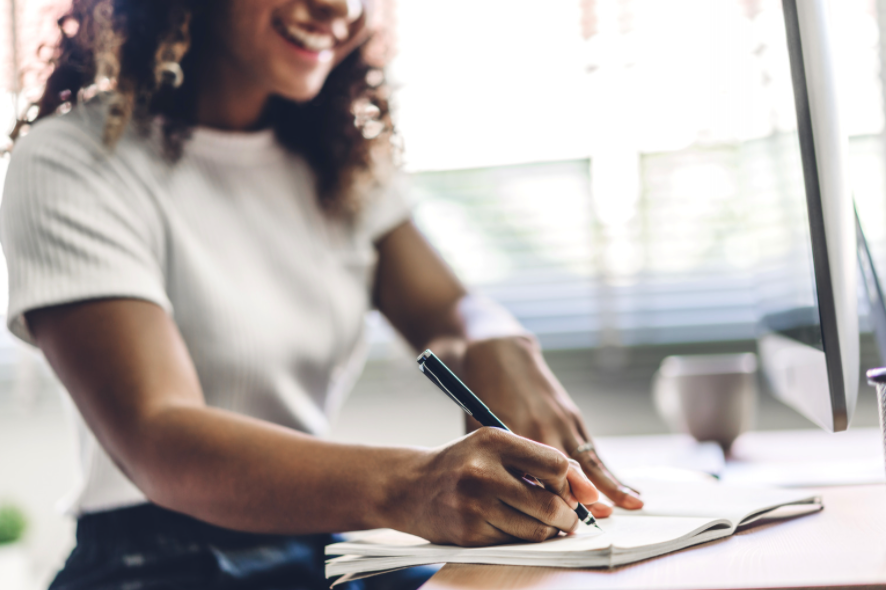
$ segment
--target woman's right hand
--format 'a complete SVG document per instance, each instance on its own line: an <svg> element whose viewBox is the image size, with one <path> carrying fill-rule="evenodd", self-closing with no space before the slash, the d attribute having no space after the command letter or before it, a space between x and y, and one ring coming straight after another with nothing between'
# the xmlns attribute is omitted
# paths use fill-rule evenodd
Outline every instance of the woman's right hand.
<svg viewBox="0 0 886 590"><path fill-rule="evenodd" d="M567 501L594 502L597 490L557 450L502 431L484 428L443 448L430 450L401 447L378 447L331 442L206 404L196 371L184 341L168 312L153 303L130 299L105 299L41 309L27 314L30 329L104 450L152 503L221 527L260 534L302 535L390 527L418 534L436 542L478 545L520 539L539 540L572 527L578 518L567 508ZM513 474L528 473L539 477L553 492L526 484Z"/></svg>
<svg viewBox="0 0 886 590"><path fill-rule="evenodd" d="M482 428L446 446L429 451L421 457L418 468L411 466L410 484L395 493L396 528L415 534L436 543L476 546L521 541L541 541L558 535L560 531L571 532L579 526L579 520L574 510L578 502L588 504L598 501L597 490L576 464L556 449L496 428ZM534 476L544 487L531 483L523 475Z"/></svg>

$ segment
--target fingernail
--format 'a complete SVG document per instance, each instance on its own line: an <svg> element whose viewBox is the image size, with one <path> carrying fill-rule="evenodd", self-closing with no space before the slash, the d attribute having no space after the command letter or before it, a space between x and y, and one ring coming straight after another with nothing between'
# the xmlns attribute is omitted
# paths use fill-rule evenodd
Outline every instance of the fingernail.
<svg viewBox="0 0 886 590"><path fill-rule="evenodd" d="M643 502L637 495L630 491L626 491L626 495L623 503L625 508L632 509L637 509L641 508L644 504Z"/></svg>

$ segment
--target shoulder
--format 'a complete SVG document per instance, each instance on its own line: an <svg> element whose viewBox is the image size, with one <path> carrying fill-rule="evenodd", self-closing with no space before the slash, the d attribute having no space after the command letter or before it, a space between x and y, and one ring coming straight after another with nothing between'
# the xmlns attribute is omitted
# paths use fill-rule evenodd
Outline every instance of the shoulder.
<svg viewBox="0 0 886 590"><path fill-rule="evenodd" d="M48 210L93 199L95 195L102 195L103 175L101 170L108 156L99 138L75 109L68 114L48 117L33 124L26 135L17 141L14 147L6 174L0 211L0 223L5 234L20 224L24 215L32 216L36 210Z"/></svg>
<svg viewBox="0 0 886 590"><path fill-rule="evenodd" d="M411 218L414 205L411 187L408 177L403 172L398 172L390 177L387 181L370 194L358 217L358 224L362 232L366 234L371 242L377 242L394 229Z"/></svg>
<svg viewBox="0 0 886 590"><path fill-rule="evenodd" d="M144 138L129 130L115 147L109 148L102 140L106 107L102 100L94 99L86 103L77 105L68 113L49 116L34 123L25 135L18 140L13 149L3 189L3 205L8 208L9 201L59 198L62 194L69 199L106 192L127 193L138 185L132 181L142 173L148 173L160 159L154 156L156 152L150 138ZM62 192L46 190L49 186L66 188Z"/></svg>
<svg viewBox="0 0 886 590"><path fill-rule="evenodd" d="M151 154L155 151L151 139L142 137L129 129L113 149L104 144L103 138L106 104L98 97L87 102L76 105L68 113L48 116L34 123L26 135L16 142L10 162L10 170L23 165L48 165L53 169L64 169L70 166L84 168L100 174L104 169L125 163L134 153Z"/></svg>
<svg viewBox="0 0 886 590"><path fill-rule="evenodd" d="M9 294L8 326L18 336L32 343L23 315L29 310L81 300L112 297L133 297L155 302L166 310L171 308L164 289L165 236L162 215L143 186L133 159L134 144L108 149L102 144L103 117L91 104L65 114L49 117L36 123L14 148L7 172L0 209L0 238L8 266Z"/></svg>
<svg viewBox="0 0 886 590"><path fill-rule="evenodd" d="M151 151L139 146L136 139L125 138L112 150L102 143L103 119L102 104L91 102L76 107L66 114L51 116L36 122L14 147L7 171L0 206L0 240L6 246L18 238L29 239L26 234L46 233L57 229L88 228L97 234L99 225L123 224L142 233L156 233L160 227L160 216L140 179L145 174L151 174L153 170L138 153Z"/></svg>
<svg viewBox="0 0 886 590"><path fill-rule="evenodd" d="M12 212L44 205L64 197L68 199L87 194L93 177L98 175L101 162L107 158L106 151L83 109L76 108L67 114L50 116L34 123L25 135L18 140L13 148L4 184L1 212L6 219Z"/></svg>
<svg viewBox="0 0 886 590"><path fill-rule="evenodd" d="M108 155L109 151L103 146L101 138L102 134L103 120L101 104L97 102L76 105L69 113L48 116L31 125L26 135L17 141L12 153L12 162L48 155L60 155L67 154L76 159L91 158Z"/></svg>

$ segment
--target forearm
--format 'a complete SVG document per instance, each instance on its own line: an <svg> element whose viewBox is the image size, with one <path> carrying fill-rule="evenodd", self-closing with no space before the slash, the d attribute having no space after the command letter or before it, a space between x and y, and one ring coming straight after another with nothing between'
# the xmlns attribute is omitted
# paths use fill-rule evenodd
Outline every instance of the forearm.
<svg viewBox="0 0 886 590"><path fill-rule="evenodd" d="M497 302L485 297L468 293L452 303L449 309L440 315L436 331L427 335L427 340L416 348L423 349L429 348L458 374L462 374L465 355L472 345L487 340L506 338L519 338L535 345L534 337L515 319L513 315Z"/></svg>
<svg viewBox="0 0 886 590"><path fill-rule="evenodd" d="M424 450L357 446L326 442L302 433L218 409L199 406L177 406L162 410L135 427L129 438L134 443L121 445L121 465L137 486L155 503L217 525L242 531L285 534L304 534L396 526L398 496L410 485L409 478L414 466L423 459Z"/></svg>
<svg viewBox="0 0 886 590"><path fill-rule="evenodd" d="M414 348L419 352L429 348L458 373L465 354L472 343L485 340L530 335L508 311L490 299L469 292L445 263L421 235L413 223L407 222L392 230L376 244L379 255L373 298L377 307Z"/></svg>

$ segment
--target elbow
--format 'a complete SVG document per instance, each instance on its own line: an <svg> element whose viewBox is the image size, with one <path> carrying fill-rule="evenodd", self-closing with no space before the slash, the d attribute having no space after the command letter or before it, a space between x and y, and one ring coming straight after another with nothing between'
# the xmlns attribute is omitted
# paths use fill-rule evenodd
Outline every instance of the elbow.
<svg viewBox="0 0 886 590"><path fill-rule="evenodd" d="M183 457L181 446L175 442L179 438L171 431L169 422L160 417L159 419L145 420L130 426L115 448L106 447L112 460L119 469L145 496L149 502L168 509L179 510L186 504L184 490L188 485L189 478L186 469L182 469Z"/></svg>
<svg viewBox="0 0 886 590"><path fill-rule="evenodd" d="M115 465L132 484L136 486L149 502L167 508L175 509L179 502L174 477L170 477L170 466L163 467L155 457L164 454L162 449L157 448L151 449L143 448L136 451L130 451L123 453L109 453ZM153 443L146 441L141 441L140 447L151 447Z"/></svg>

